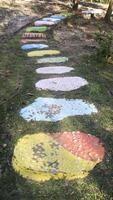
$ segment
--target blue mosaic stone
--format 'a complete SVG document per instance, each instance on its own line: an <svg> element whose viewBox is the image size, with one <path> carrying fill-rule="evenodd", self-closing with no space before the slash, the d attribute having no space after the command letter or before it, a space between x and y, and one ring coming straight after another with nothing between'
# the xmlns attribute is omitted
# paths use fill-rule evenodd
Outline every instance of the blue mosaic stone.
<svg viewBox="0 0 113 200"><path fill-rule="evenodd" d="M26 45L22 45L21 48L23 50L37 49L44 49L50 47L48 45L44 44L24 44Z"/></svg>
<svg viewBox="0 0 113 200"><path fill-rule="evenodd" d="M97 110L93 103L91 104L81 99L64 99L50 98L46 98L40 97L36 99L35 100L35 101L29 105L24 108L23 107L20 111L20 116L24 118L25 120L30 121L47 121L54 122L62 120L67 117L72 116L77 116L90 115L93 113L97 113Z"/></svg>

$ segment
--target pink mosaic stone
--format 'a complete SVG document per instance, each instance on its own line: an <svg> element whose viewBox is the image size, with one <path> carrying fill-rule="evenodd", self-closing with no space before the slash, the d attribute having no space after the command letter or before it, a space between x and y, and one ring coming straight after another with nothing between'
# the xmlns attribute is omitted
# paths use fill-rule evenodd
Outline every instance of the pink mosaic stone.
<svg viewBox="0 0 113 200"><path fill-rule="evenodd" d="M51 21L47 21L40 20L36 21L35 20L34 25L37 26L47 25L50 26L55 24L55 23Z"/></svg>
<svg viewBox="0 0 113 200"><path fill-rule="evenodd" d="M56 78L45 79L38 81L35 85L36 89L39 90L43 89L44 90L59 91L70 91L75 90L79 88L88 84L88 82L84 79L80 77L60 77Z"/></svg>
<svg viewBox="0 0 113 200"><path fill-rule="evenodd" d="M24 44L31 43L39 43L43 42L47 43L48 41L45 39L24 39L20 40L20 43Z"/></svg>

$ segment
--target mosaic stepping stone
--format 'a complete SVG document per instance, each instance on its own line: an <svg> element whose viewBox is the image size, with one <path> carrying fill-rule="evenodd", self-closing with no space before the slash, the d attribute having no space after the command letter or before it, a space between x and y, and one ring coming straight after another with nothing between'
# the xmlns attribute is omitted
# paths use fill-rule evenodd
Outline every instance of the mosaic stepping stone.
<svg viewBox="0 0 113 200"><path fill-rule="evenodd" d="M56 50L41 50L39 51L32 51L28 53L27 52L28 57L40 57L46 55L56 55L60 54L60 51Z"/></svg>
<svg viewBox="0 0 113 200"><path fill-rule="evenodd" d="M31 32L33 33L24 33L22 36L22 38L46 38L46 35L43 33L35 33Z"/></svg>
<svg viewBox="0 0 113 200"><path fill-rule="evenodd" d="M44 32L48 30L48 27L46 26L42 26L38 27L30 27L26 28L26 32Z"/></svg>
<svg viewBox="0 0 113 200"><path fill-rule="evenodd" d="M36 26L40 26L45 25L50 26L56 24L54 22L50 21L48 21L38 20L34 22L35 27Z"/></svg>
<svg viewBox="0 0 113 200"><path fill-rule="evenodd" d="M66 57L45 57L47 58L42 58L37 60L37 63L41 64L42 63L62 63L68 61L68 58Z"/></svg>
<svg viewBox="0 0 113 200"><path fill-rule="evenodd" d="M103 10L101 9L90 9L86 10L83 10L82 13L85 14L102 14L103 12Z"/></svg>
<svg viewBox="0 0 113 200"><path fill-rule="evenodd" d="M74 68L63 66L56 66L54 67L43 67L36 69L36 72L40 74L61 74L69 72L73 70L74 70Z"/></svg>
<svg viewBox="0 0 113 200"><path fill-rule="evenodd" d="M61 19L62 20L66 18L65 16L59 15L52 15L51 18L56 19Z"/></svg>
<svg viewBox="0 0 113 200"><path fill-rule="evenodd" d="M39 97L32 103L24 108L22 108L20 112L20 116L24 118L25 120L30 121L45 121L56 122L61 120L67 117L72 116L77 116L90 115L93 113L97 113L97 110L95 106L81 99L65 99L47 98L43 98Z"/></svg>
<svg viewBox="0 0 113 200"><path fill-rule="evenodd" d="M49 17L41 19L44 21L48 21L57 22L61 21L61 19L56 18L58 19L54 18Z"/></svg>
<svg viewBox="0 0 113 200"><path fill-rule="evenodd" d="M71 132L63 133L53 133L53 137L49 134L40 133L36 133L32 135L28 134L18 140L14 150L12 161L13 168L23 177L32 180L40 182L45 181L52 179L61 179L72 180L78 178L82 178L86 177L91 170L100 162L103 160L105 154L105 150L102 143L99 139L94 136L85 133Z"/></svg>
<svg viewBox="0 0 113 200"><path fill-rule="evenodd" d="M37 49L44 49L50 47L48 45L44 44L24 44L26 45L22 45L21 48L23 50Z"/></svg>
<svg viewBox="0 0 113 200"><path fill-rule="evenodd" d="M58 91L70 91L75 90L79 88L88 84L88 82L84 79L80 77L57 77L59 78L55 78L45 79L41 80L36 83L35 86L37 90L43 90L41 89L45 90Z"/></svg>
<svg viewBox="0 0 113 200"><path fill-rule="evenodd" d="M31 43L39 43L43 42L47 43L48 41L45 39L24 39L20 40L20 43L24 44Z"/></svg>

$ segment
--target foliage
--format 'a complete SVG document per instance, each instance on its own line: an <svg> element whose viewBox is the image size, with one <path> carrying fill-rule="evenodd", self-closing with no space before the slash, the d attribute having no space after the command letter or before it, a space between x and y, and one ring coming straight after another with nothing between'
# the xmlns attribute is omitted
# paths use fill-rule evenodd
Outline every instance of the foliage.
<svg viewBox="0 0 113 200"><path fill-rule="evenodd" d="M95 39L97 42L99 46L97 49L96 56L98 61L107 60L111 55L111 51L112 37L111 33L109 33L105 31L102 31L101 28L99 32L95 34Z"/></svg>

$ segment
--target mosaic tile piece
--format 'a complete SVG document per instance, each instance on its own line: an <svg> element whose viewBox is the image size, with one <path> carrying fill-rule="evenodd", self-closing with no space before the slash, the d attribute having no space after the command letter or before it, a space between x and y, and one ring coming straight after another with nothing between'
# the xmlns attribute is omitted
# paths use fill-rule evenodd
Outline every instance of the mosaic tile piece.
<svg viewBox="0 0 113 200"><path fill-rule="evenodd" d="M56 77L58 78L53 78L45 79L38 81L35 85L36 89L39 90L43 90L41 89L45 90L58 91L70 91L75 90L79 88L88 84L88 82L84 79L80 77Z"/></svg>
<svg viewBox="0 0 113 200"><path fill-rule="evenodd" d="M50 26L56 24L54 22L50 21L48 21L38 20L34 22L35 27L36 26L40 26L45 25Z"/></svg>
<svg viewBox="0 0 113 200"><path fill-rule="evenodd" d="M63 56L59 57L50 57L42 58L37 60L37 63L41 64L42 63L62 63L68 61L68 58L66 57L61 57Z"/></svg>
<svg viewBox="0 0 113 200"><path fill-rule="evenodd" d="M22 38L42 38L46 39L46 35L43 33L35 33L31 32L33 33L23 33Z"/></svg>
<svg viewBox="0 0 113 200"><path fill-rule="evenodd" d="M21 48L23 50L37 49L44 49L50 47L48 45L44 44L24 44L26 45L22 45Z"/></svg>
<svg viewBox="0 0 113 200"><path fill-rule="evenodd" d="M42 42L47 43L49 42L45 39L24 39L20 40L20 43L24 44L31 43L41 43Z"/></svg>
<svg viewBox="0 0 113 200"><path fill-rule="evenodd" d="M72 116L77 116L90 115L93 113L97 113L97 110L95 106L81 99L64 99L48 98L44 98L38 97L40 98L35 99L35 101L29 105L24 108L23 107L20 111L20 116L24 118L25 120L30 121L47 121L54 122L59 121L67 117Z"/></svg>
<svg viewBox="0 0 113 200"><path fill-rule="evenodd" d="M61 66L54 66L56 67L52 66L54 67L43 67L36 69L36 72L40 74L61 74L69 72L75 69L71 67Z"/></svg>
<svg viewBox="0 0 113 200"><path fill-rule="evenodd" d="M57 18L58 19L55 18L47 17L42 19L43 21L47 21L58 22L62 20Z"/></svg>
<svg viewBox="0 0 113 200"><path fill-rule="evenodd" d="M34 135L28 134L18 140L16 146L15 146L12 160L12 164L15 171L25 178L41 182L42 181L46 181L52 179L63 179L72 180L78 178L83 178L87 176L90 170L91 171L99 161L96 161L86 160L77 155L77 156L64 147L64 143L63 145L59 144L62 142L58 142L53 138L49 135L42 133L32 134ZM99 144L97 148L103 150L101 144ZM91 153L96 151L95 150L93 145ZM81 142L79 146L79 139L78 141L78 145L79 147L82 143ZM54 133L55 137L57 137L57 133ZM69 133L67 133L67 137L69 134L69 138L70 137ZM72 141L72 145L73 147L73 143ZM76 145L75 143L75 147L76 149Z"/></svg>
<svg viewBox="0 0 113 200"><path fill-rule="evenodd" d="M35 51L32 51L28 53L27 54L28 57L39 57L47 55L56 55L60 54L60 51L56 50L43 50L37 51L39 50Z"/></svg>
<svg viewBox="0 0 113 200"><path fill-rule="evenodd" d="M62 20L66 18L65 16L59 15L53 15L49 18L57 19L61 19Z"/></svg>
<svg viewBox="0 0 113 200"><path fill-rule="evenodd" d="M44 32L48 30L48 27L46 26L42 26L38 27L30 27L26 28L26 32Z"/></svg>

